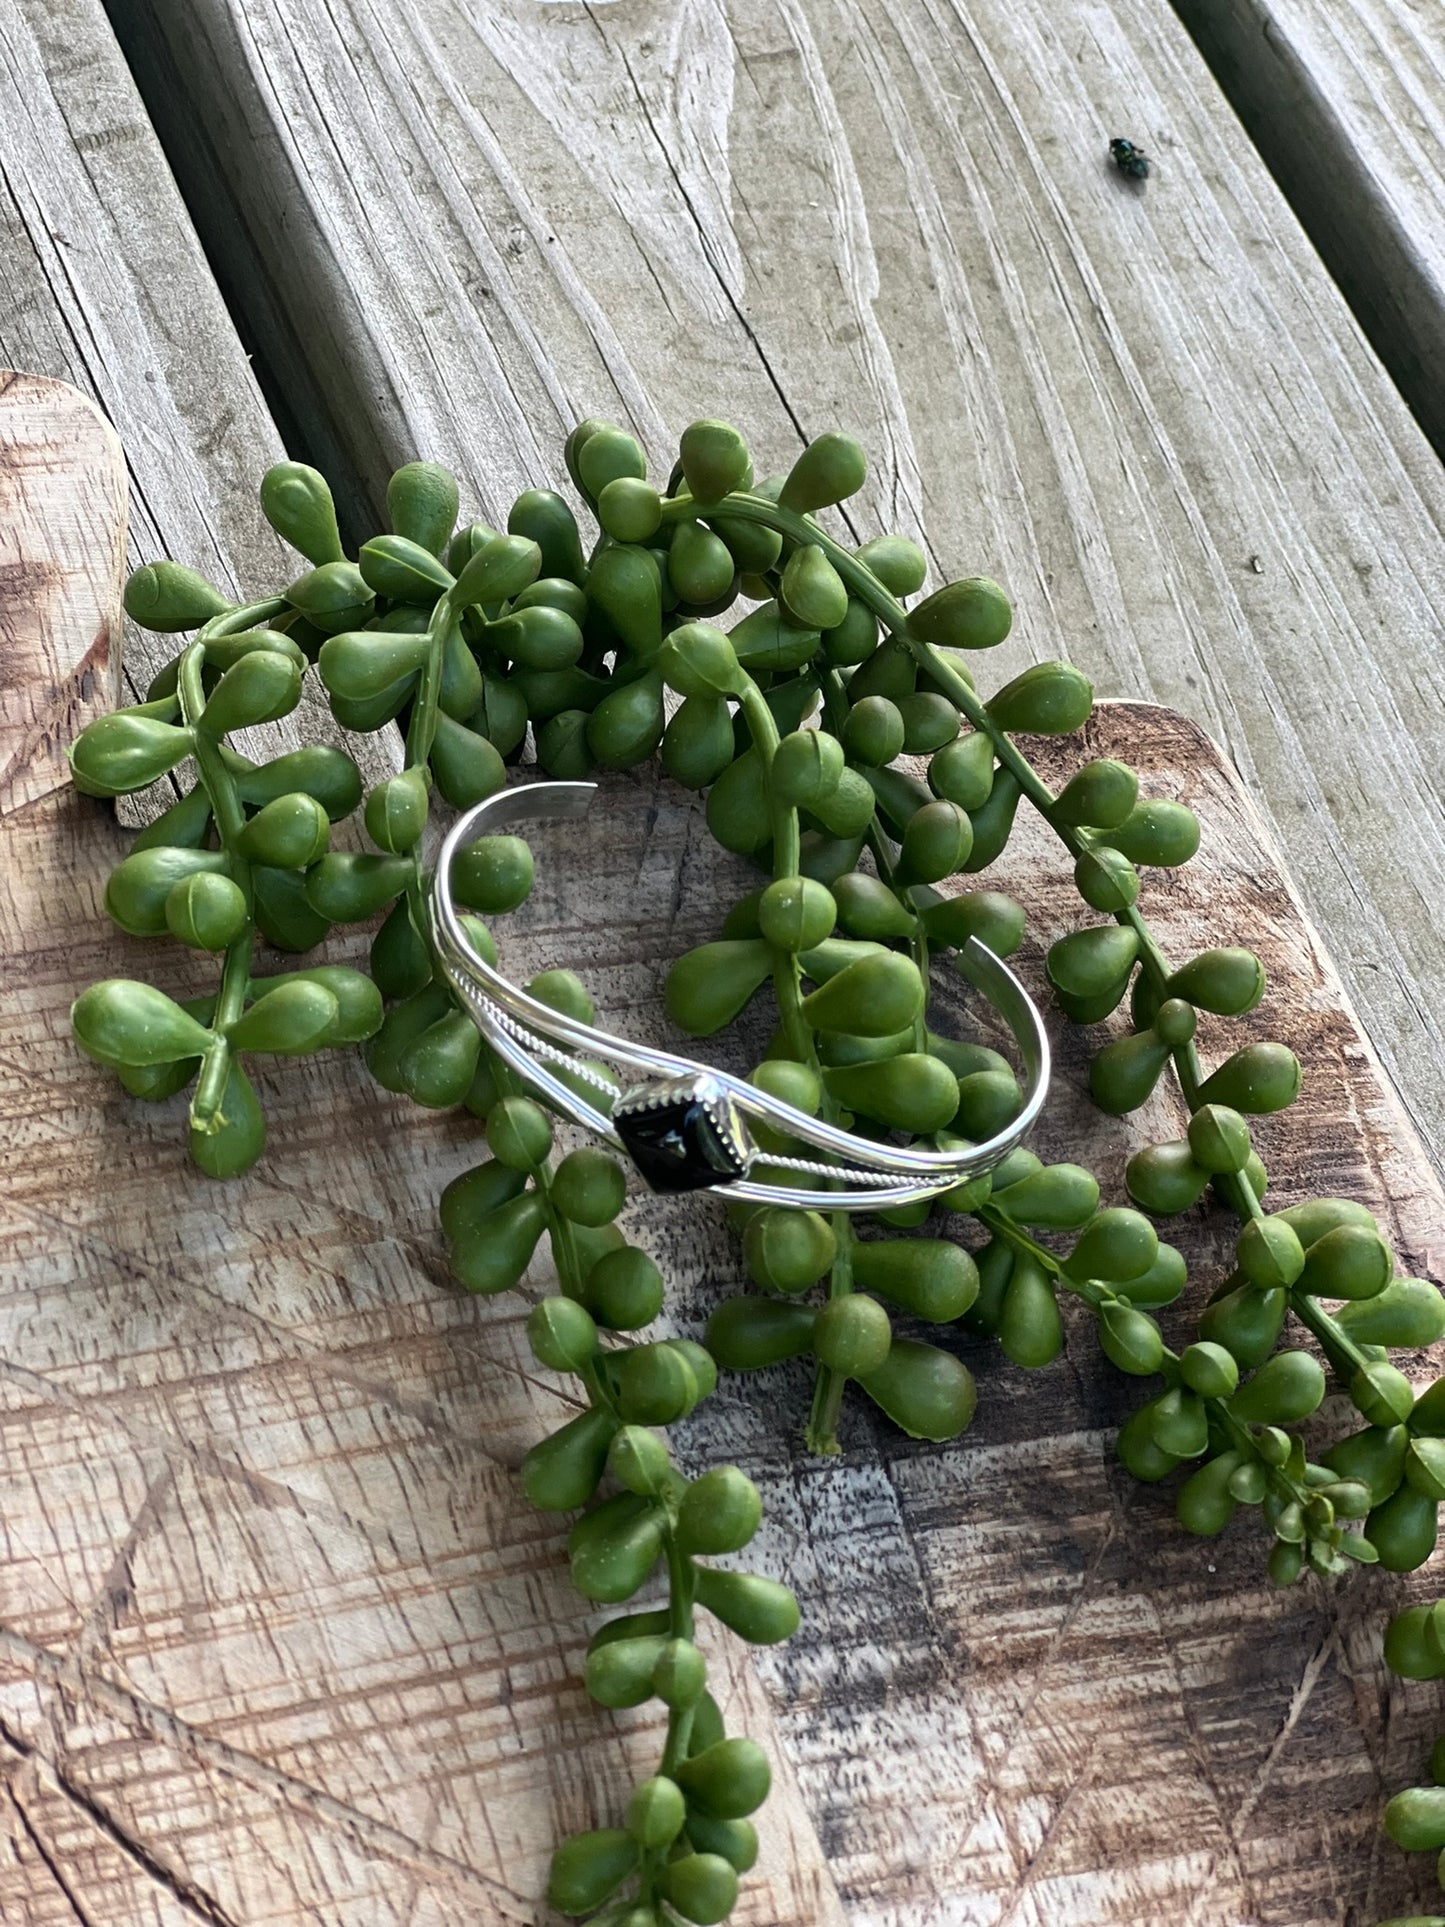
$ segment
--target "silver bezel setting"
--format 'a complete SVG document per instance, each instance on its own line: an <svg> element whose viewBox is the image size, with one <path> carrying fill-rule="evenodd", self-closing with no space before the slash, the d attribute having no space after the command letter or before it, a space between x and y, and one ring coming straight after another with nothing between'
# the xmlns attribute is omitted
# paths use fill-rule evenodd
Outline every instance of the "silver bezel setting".
<svg viewBox="0 0 1445 1927"><path fill-rule="evenodd" d="M743 1120L725 1087L710 1072L691 1077L670 1079L660 1083L633 1086L623 1092L612 1106L612 1124L652 1189L665 1192L712 1188L735 1183L747 1173L753 1149ZM675 1151L665 1147L666 1140L647 1150L647 1134L640 1126L682 1113L672 1135L678 1139ZM666 1182L668 1162L676 1164L678 1182Z"/></svg>

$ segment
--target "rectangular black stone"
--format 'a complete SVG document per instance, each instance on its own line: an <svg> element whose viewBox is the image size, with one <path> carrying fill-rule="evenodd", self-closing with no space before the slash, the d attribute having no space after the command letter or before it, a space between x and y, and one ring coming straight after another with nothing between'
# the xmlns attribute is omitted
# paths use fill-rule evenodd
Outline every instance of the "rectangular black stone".
<svg viewBox="0 0 1445 1927"><path fill-rule="evenodd" d="M645 1101L634 1108L618 1107L613 1114L613 1123L634 1163L654 1192L682 1193L732 1181L741 1176L745 1165L738 1150L712 1116L705 1096L695 1092Z"/></svg>

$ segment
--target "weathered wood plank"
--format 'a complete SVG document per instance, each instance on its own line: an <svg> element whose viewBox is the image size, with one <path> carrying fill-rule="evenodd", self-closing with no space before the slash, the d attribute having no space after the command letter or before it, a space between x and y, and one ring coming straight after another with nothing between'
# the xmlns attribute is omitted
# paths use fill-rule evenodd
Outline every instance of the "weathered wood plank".
<svg viewBox="0 0 1445 1927"><path fill-rule="evenodd" d="M121 438L130 480L129 557L132 566L168 555L183 560L232 592L263 579L269 590L298 572L298 562L266 525L256 506L259 475L285 452L99 0L0 0L0 367L67 380L95 399ZM176 644L132 628L123 668L136 697ZM324 705L308 706L307 714L281 726L281 739L294 742L339 736ZM396 750L389 733L361 746L362 760L379 772ZM159 793L120 805L127 819L159 808Z"/></svg>
<svg viewBox="0 0 1445 1927"><path fill-rule="evenodd" d="M479 1154L475 1126L386 1098L348 1056L295 1061L259 1077L272 1148L251 1178L218 1187L185 1165L180 1104L134 1105L70 1046L65 1009L83 982L122 972L196 989L203 962L111 933L97 908L106 868L125 840L101 807L48 786L0 825L0 1727L14 1849L0 1864L0 1918L223 1927L384 1927L543 1920L535 1899L554 1832L612 1814L625 1770L656 1760L651 1722L599 1715L577 1683L592 1619L565 1579L562 1529L525 1506L514 1469L540 1430L567 1415L566 1390L529 1359L524 1316L531 1291L470 1301L448 1286L435 1226L436 1193ZM1416 1773L1438 1716L1434 1690L1385 1680L1377 1643L1391 1582L1270 1593L1247 1523L1207 1549L1173 1526L1167 1494L1135 1487L1112 1462L1111 1432L1138 1394L1099 1360L1088 1326L1071 1323L1067 1355L1052 1372L1024 1375L962 1338L984 1392L976 1428L952 1448L917 1447L852 1405L842 1464L796 1457L801 1376L730 1382L683 1435L698 1464L733 1456L766 1486L770 1520L755 1562L793 1579L807 1612L799 1640L757 1658L709 1635L709 1658L732 1725L764 1740L780 1768L739 1927L1088 1925L1322 1927L1399 1910L1416 1874L1373 1830L1380 1795ZM1345 1189L1378 1208L1407 1265L1440 1278L1445 1201L1233 772L1191 724L1125 704L1098 713L1086 749L1137 759L1151 786L1200 810L1208 857L1149 889L1166 948L1183 956L1228 913L1261 944L1274 988L1246 1025L1206 1027L1207 1058L1244 1034L1286 1035L1306 1060L1308 1108L1262 1130L1278 1196ZM648 773L614 781L603 809L565 838L538 837L542 884L507 945L514 971L563 962L585 971L611 1024L659 1038L664 959L714 931L725 903L751 880L708 839L697 802ZM89 519L50 514L55 463L38 460L0 395L0 470L9 478L3 613L10 660L43 691L0 682L0 717L54 712L90 642L91 608L113 602L101 480L78 485ZM628 1220L674 1281L673 1318L688 1332L739 1277L738 1249L716 1207L637 1198ZM1127 1146L1169 1129L1164 1096L1124 1127L1103 1124L1084 1101L1081 1041L1066 1036L1042 1152L1098 1157L1113 1197ZM1020 965L1037 982L1041 946L1080 917L1071 888L1026 828L1002 879L1028 901L1033 931ZM1225 1260L1228 1228L1194 1213L1180 1228L1203 1294ZM940 1022L973 1024L960 984L940 972ZM762 1012L718 1050L744 1065L767 1030Z"/></svg>
<svg viewBox="0 0 1445 1927"><path fill-rule="evenodd" d="M112 0L111 10L233 298L273 348L276 379L300 369L309 431L338 448L374 500L389 462L420 452L454 462L495 515L519 487L559 477L559 436L584 412L625 417L665 461L670 438L697 413L724 413L755 434L764 464L786 463L802 434L841 424L862 435L878 464L859 522L924 530L943 573L994 572L1014 591L1020 620L1006 660L1068 652L1112 692L1154 697L1199 719L1236 759L1266 809L1368 1026L1431 1145L1445 1143L1445 961L1434 914L1445 893L1445 724L1439 675L1445 485L1434 458L1164 0L1099 0L1064 17L1044 0L786 0L636 0L626 8L427 0L398 13L363 0L296 9L265 0ZM1130 133L1156 157L1156 176L1137 191L1106 160L1113 133Z"/></svg>
<svg viewBox="0 0 1445 1927"><path fill-rule="evenodd" d="M230 586L280 569L281 551L255 510L259 472L281 454L280 443L104 12L93 0L0 0L0 365L68 380L97 400L121 437L131 477L131 554L133 562L173 554ZM137 638L129 654L138 678L166 644Z"/></svg>
<svg viewBox="0 0 1445 1927"><path fill-rule="evenodd" d="M1435 448L1445 454L1445 405L1438 371L1445 365L1445 15L1428 0L1355 0L1343 8L1321 0L1173 0L1179 13Z"/></svg>

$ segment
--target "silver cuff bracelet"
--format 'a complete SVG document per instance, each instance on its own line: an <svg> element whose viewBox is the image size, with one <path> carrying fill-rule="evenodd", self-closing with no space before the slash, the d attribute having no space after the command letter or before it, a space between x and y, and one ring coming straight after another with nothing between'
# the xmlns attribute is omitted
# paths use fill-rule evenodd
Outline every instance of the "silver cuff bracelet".
<svg viewBox="0 0 1445 1927"><path fill-rule="evenodd" d="M557 1112L627 1155L654 1191L706 1190L748 1202L857 1211L884 1209L926 1200L995 1167L1024 1139L1043 1107L1050 1076L1050 1047L1039 1012L1014 972L974 937L958 953L959 968L1009 1024L1026 1073L1024 1107L1004 1131L983 1143L948 1151L923 1150L860 1138L771 1096L746 1081L681 1055L629 1041L562 1014L511 983L474 949L452 895L451 869L458 852L476 839L526 819L582 817L597 791L591 782L548 782L503 789L460 816L443 842L431 894L432 937L447 977L492 1050ZM816 1159L774 1153L755 1143L749 1120L824 1154ZM630 1081L618 1082L573 1052L617 1065Z"/></svg>

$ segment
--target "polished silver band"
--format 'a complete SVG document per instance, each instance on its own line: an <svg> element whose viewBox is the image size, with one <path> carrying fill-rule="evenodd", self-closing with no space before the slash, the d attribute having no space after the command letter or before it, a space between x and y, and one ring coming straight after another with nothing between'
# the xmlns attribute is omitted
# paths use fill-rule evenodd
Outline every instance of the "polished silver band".
<svg viewBox="0 0 1445 1927"><path fill-rule="evenodd" d="M478 838L528 819L569 819L584 816L597 790L590 782L548 782L509 787L473 807L454 823L440 851L430 901L433 939L447 977L493 1051L556 1111L630 1157L656 1190L706 1190L749 1202L857 1211L885 1209L928 1199L993 1168L1024 1139L1043 1107L1050 1076L1050 1047L1039 1012L1015 974L987 947L972 937L958 954L959 968L1008 1023L1023 1063L1025 1102L1007 1129L982 1144L940 1151L876 1142L817 1119L736 1077L668 1051L632 1042L563 1015L507 980L470 942L451 889L451 868L459 851ZM823 1154L817 1159L775 1153L756 1143L749 1120ZM588 1058L618 1065L631 1079L625 1086Z"/></svg>

